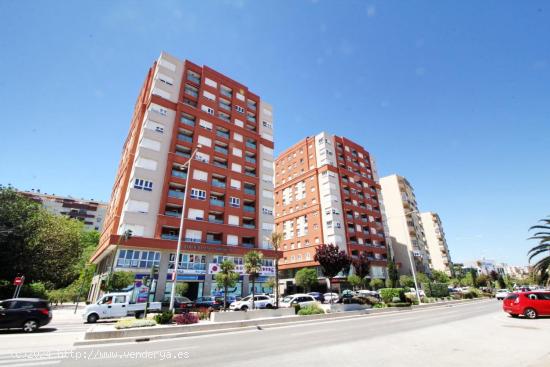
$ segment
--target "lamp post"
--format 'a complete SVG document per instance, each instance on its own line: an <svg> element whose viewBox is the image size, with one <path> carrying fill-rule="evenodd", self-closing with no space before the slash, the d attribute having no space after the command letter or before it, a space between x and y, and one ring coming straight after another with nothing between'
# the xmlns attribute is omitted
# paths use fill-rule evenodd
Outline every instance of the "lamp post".
<svg viewBox="0 0 550 367"><path fill-rule="evenodd" d="M177 273L179 265L179 259L181 251L181 246L185 214L187 194L189 190L189 178L191 174L191 163L193 159L198 151L202 146L199 144L194 150L191 155L188 161L183 165L185 167L187 164L187 174L185 184L185 189L183 197L182 210L179 231L177 244L176 253L174 261L174 267L172 275L172 280L173 280L171 292L169 310L173 312L174 310L174 305L176 288L177 280Z"/></svg>
<svg viewBox="0 0 550 367"><path fill-rule="evenodd" d="M407 248L407 252L414 281L416 294L419 304L421 304L420 294L419 291L418 284L416 276L416 270L411 256L411 252ZM415 213L419 213L418 210L411 210L413 211L406 212L402 215L399 215L399 217L403 216L405 218L404 225L405 230L405 234L408 235L408 230L406 220L407 222L407 216L410 214ZM390 217L385 218L388 220L396 217L398 216L394 216ZM412 248L412 244L411 242L411 246Z"/></svg>

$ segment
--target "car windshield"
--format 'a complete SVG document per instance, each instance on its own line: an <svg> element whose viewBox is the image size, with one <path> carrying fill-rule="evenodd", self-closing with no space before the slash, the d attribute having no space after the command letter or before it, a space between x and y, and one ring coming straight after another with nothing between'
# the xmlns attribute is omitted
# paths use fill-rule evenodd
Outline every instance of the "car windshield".
<svg viewBox="0 0 550 367"><path fill-rule="evenodd" d="M293 297L287 297L289 296L285 297L284 297L282 301L282 302L286 303L290 303L292 301Z"/></svg>
<svg viewBox="0 0 550 367"><path fill-rule="evenodd" d="M245 301L245 302L250 300L251 298L251 296L248 296L244 298L240 301Z"/></svg>

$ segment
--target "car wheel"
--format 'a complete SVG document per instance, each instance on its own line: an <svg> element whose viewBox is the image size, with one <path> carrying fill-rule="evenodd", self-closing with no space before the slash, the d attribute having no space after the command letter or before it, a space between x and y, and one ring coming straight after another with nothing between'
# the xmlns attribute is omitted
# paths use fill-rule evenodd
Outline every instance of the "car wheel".
<svg viewBox="0 0 550 367"><path fill-rule="evenodd" d="M97 314L93 313L89 315L88 314L87 321L89 323L96 323L99 318Z"/></svg>
<svg viewBox="0 0 550 367"><path fill-rule="evenodd" d="M524 313L525 316L530 319L534 319L537 318L537 313L534 309L530 308L529 308L525 310Z"/></svg>
<svg viewBox="0 0 550 367"><path fill-rule="evenodd" d="M267 309L271 309L274 307L270 304L268 304L264 307Z"/></svg>
<svg viewBox="0 0 550 367"><path fill-rule="evenodd" d="M248 306L242 306L241 309L241 311L247 311L248 310Z"/></svg>
<svg viewBox="0 0 550 367"><path fill-rule="evenodd" d="M517 318L520 316L517 314L511 314L509 315L513 318Z"/></svg>
<svg viewBox="0 0 550 367"><path fill-rule="evenodd" d="M23 328L22 326L23 331L27 333L34 332L38 329L38 325L37 321L33 320L28 320L23 324Z"/></svg>
<svg viewBox="0 0 550 367"><path fill-rule="evenodd" d="M144 313L142 312L136 312L135 314L135 318L138 319L142 319L144 317Z"/></svg>

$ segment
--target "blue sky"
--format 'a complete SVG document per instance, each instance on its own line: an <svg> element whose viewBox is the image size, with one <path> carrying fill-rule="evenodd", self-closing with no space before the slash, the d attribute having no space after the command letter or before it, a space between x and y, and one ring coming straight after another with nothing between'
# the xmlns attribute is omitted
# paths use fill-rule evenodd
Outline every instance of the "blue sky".
<svg viewBox="0 0 550 367"><path fill-rule="evenodd" d="M276 151L323 130L346 136L364 145L376 158L380 174L404 174L414 186L421 211L439 211L454 261L465 261L483 256L515 264L526 264L528 228L550 213L550 5L546 2L469 1L451 2L417 1L238 1L120 1L68 2L0 1L0 68L0 103L2 107L0 153L0 183L10 183L20 189L40 188L44 192L108 200L137 94L149 67L162 50L214 68L243 83L275 106Z"/></svg>

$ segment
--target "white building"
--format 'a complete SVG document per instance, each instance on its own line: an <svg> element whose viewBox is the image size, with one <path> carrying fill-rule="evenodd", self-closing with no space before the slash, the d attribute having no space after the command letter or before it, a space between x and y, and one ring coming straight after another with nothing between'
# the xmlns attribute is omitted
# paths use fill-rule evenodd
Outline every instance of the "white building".
<svg viewBox="0 0 550 367"><path fill-rule="evenodd" d="M433 269L445 272L449 275L451 275L451 259L445 236L440 218L438 214L433 212L423 212L421 216L422 223Z"/></svg>

